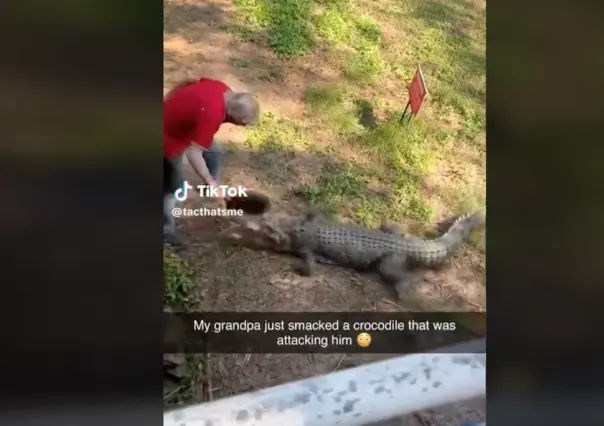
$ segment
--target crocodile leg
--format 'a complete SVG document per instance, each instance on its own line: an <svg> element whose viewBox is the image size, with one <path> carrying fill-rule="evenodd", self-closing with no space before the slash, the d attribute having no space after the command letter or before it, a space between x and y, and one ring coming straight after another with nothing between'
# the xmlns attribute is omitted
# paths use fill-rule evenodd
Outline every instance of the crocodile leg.
<svg viewBox="0 0 604 426"><path fill-rule="evenodd" d="M378 272L379 274L386 283L392 286L395 291L398 298L405 292L409 285L410 276L407 270L407 257L404 255L394 253L384 256L377 266Z"/></svg>
<svg viewBox="0 0 604 426"><path fill-rule="evenodd" d="M304 248L299 250L297 254L302 260L302 264L299 269L299 273L304 276L308 277L314 275L316 267L316 262L315 257L311 249Z"/></svg>

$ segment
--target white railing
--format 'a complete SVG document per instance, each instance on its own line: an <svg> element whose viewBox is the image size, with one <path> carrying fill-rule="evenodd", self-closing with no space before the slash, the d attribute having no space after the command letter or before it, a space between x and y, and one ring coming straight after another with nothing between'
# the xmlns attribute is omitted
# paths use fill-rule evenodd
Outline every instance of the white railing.
<svg viewBox="0 0 604 426"><path fill-rule="evenodd" d="M164 414L164 426L355 426L368 425L436 406L483 396L486 390L486 355L482 353L463 353L463 347L484 348L485 339L429 353L404 356L328 374L210 402L170 411Z"/></svg>

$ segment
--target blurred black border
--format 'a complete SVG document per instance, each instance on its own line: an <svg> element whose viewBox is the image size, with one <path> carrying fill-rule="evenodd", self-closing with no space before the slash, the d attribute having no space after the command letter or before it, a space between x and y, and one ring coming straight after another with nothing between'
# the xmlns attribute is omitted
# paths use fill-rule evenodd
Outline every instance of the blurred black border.
<svg viewBox="0 0 604 426"><path fill-rule="evenodd" d="M161 183L162 179L163 1L100 1L47 3L28 0L4 6L0 42L3 59L0 69L0 118L0 183L4 197L0 211L0 237L3 261L2 332L0 422L8 424L71 424L163 424L161 357L163 339L163 287Z"/></svg>
<svg viewBox="0 0 604 426"><path fill-rule="evenodd" d="M489 0L487 4L487 192L487 275L488 297L488 420L490 426L516 424L545 424L552 419L577 422L590 419L600 408L595 402L604 396L594 385L601 384L602 321L599 306L604 292L600 244L604 219L602 157L603 112L601 47L603 36L601 7L587 2L521 2L517 0ZM541 416L536 415L544 405L548 411Z"/></svg>
<svg viewBox="0 0 604 426"><path fill-rule="evenodd" d="M4 200L0 210L3 276L2 407L0 423L29 424L24 417L29 411L31 424L39 424L42 408L52 406L60 424L147 424L162 423L161 381L162 311L160 120L163 79L163 3L142 0L45 3L29 0L3 6L0 118L0 183ZM488 376L490 425L527 424L526 408L538 400L554 418L577 421L591 415L590 398L601 384L600 350L602 346L600 303L604 291L600 245L604 218L602 158L602 18L601 7L587 2L489 0L487 10L488 273Z"/></svg>

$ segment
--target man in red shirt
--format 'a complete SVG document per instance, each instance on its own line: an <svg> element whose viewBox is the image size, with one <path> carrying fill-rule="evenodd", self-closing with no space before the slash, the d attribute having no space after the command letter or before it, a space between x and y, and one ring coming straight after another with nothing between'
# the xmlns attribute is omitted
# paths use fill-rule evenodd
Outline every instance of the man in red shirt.
<svg viewBox="0 0 604 426"><path fill-rule="evenodd" d="M259 106L252 94L245 92L235 92L222 82L211 79L202 78L197 80L183 82L173 89L164 99L164 233L165 237L174 242L174 219L171 212L175 205L175 191L183 187L182 158L185 154L189 162L201 179L209 186L218 185L224 154L213 138L222 124L247 125L255 124L259 116Z"/></svg>

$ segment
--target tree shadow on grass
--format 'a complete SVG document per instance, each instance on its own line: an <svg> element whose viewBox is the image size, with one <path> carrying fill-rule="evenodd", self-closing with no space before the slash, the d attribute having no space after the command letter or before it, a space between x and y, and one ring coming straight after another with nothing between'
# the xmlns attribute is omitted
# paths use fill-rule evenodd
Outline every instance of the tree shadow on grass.
<svg viewBox="0 0 604 426"><path fill-rule="evenodd" d="M225 11L215 4L199 4L183 3L171 1L166 1L164 4L164 35L179 35L188 38L191 32L197 30L196 24L200 23L205 23L211 26L216 26L218 31L227 21ZM205 35L211 40L213 32L210 32Z"/></svg>
<svg viewBox="0 0 604 426"><path fill-rule="evenodd" d="M279 65L264 55L259 55L243 43L233 43L229 34L226 30L232 22L229 12L216 4L197 4L168 1L164 5L164 61L167 71L177 70L189 67L194 71L200 63L205 61L212 62L212 67L218 69L227 67L236 77L247 83L250 69L268 69L273 79L278 79L281 72ZM208 47L218 47L225 46L229 53L220 57L204 57L200 51Z"/></svg>
<svg viewBox="0 0 604 426"><path fill-rule="evenodd" d="M167 88L175 84L175 80L205 76L218 79L235 84L234 90L239 82L244 82L247 91L262 92L278 102L288 103L298 99L291 99L292 92L297 92L300 81L315 82L330 82L335 78L320 68L298 64L293 66L278 58L270 47L266 29L259 29L250 24L241 24L224 5L211 3L201 4L167 1L164 5L165 24L164 29L164 71ZM274 85L281 86L287 90L275 90ZM289 79L295 82L296 87L289 86Z"/></svg>

